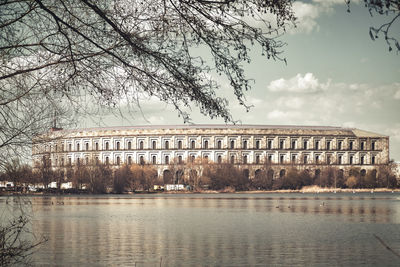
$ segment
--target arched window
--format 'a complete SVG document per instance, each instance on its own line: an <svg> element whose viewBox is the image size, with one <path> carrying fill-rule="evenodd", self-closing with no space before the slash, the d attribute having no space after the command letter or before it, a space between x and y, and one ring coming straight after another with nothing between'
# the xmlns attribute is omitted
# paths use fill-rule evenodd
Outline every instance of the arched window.
<svg viewBox="0 0 400 267"><path fill-rule="evenodd" d="M222 148L222 144L221 140L218 140L217 144L217 148L220 149Z"/></svg>
<svg viewBox="0 0 400 267"><path fill-rule="evenodd" d="M303 143L303 149L308 149L308 143L306 139Z"/></svg>
<svg viewBox="0 0 400 267"><path fill-rule="evenodd" d="M141 141L139 143L139 149L142 150L144 149L144 143L145 142Z"/></svg>
<svg viewBox="0 0 400 267"><path fill-rule="evenodd" d="M230 163L233 164L235 163L235 158L233 154L230 159Z"/></svg>
<svg viewBox="0 0 400 267"><path fill-rule="evenodd" d="M260 149L260 142L258 139L256 142L256 149Z"/></svg>
<svg viewBox="0 0 400 267"><path fill-rule="evenodd" d="M243 149L247 149L247 140L244 140L243 143Z"/></svg>
<svg viewBox="0 0 400 267"><path fill-rule="evenodd" d="M353 156L350 156L349 160L349 164L353 164L354 160Z"/></svg>
<svg viewBox="0 0 400 267"><path fill-rule="evenodd" d="M89 143L85 143L85 150L88 151L89 149Z"/></svg>
<svg viewBox="0 0 400 267"><path fill-rule="evenodd" d="M106 149L107 150L109 150L109 143L107 142L105 143Z"/></svg>
<svg viewBox="0 0 400 267"><path fill-rule="evenodd" d="M156 142L154 139L152 142L152 149L155 150L156 148Z"/></svg>
<svg viewBox="0 0 400 267"><path fill-rule="evenodd" d="M365 164L365 157L363 156L361 156L361 163L360 161L361 165L363 165Z"/></svg>
<svg viewBox="0 0 400 267"><path fill-rule="evenodd" d="M128 156L128 165L131 165L132 163L132 157L130 156Z"/></svg>
<svg viewBox="0 0 400 267"><path fill-rule="evenodd" d="M256 161L255 162L256 164L260 164L260 156L258 155L256 155Z"/></svg>
<svg viewBox="0 0 400 267"><path fill-rule="evenodd" d="M342 164L342 157L340 154L338 157L338 164Z"/></svg>
<svg viewBox="0 0 400 267"><path fill-rule="evenodd" d="M120 165L120 158L118 155L116 159L116 164L119 165Z"/></svg>
<svg viewBox="0 0 400 267"><path fill-rule="evenodd" d="M183 163L182 158L182 157L180 154L178 157L178 164L182 164Z"/></svg>
<svg viewBox="0 0 400 267"><path fill-rule="evenodd" d="M319 148L319 141L315 141L315 149L318 150Z"/></svg>
<svg viewBox="0 0 400 267"><path fill-rule="evenodd" d="M106 165L109 165L109 157L106 157Z"/></svg>
<svg viewBox="0 0 400 267"><path fill-rule="evenodd" d="M284 162L284 155L281 155L280 158L280 163L283 164Z"/></svg>
<svg viewBox="0 0 400 267"><path fill-rule="evenodd" d="M303 159L303 163L306 164L308 163L308 156L306 155L304 155Z"/></svg>
<svg viewBox="0 0 400 267"><path fill-rule="evenodd" d="M68 145L68 150L71 151L72 151L72 144L70 142Z"/></svg>
<svg viewBox="0 0 400 267"><path fill-rule="evenodd" d="M169 141L165 141L165 149L169 149Z"/></svg>
<svg viewBox="0 0 400 267"><path fill-rule="evenodd" d="M350 141L349 145L349 149L352 150L353 150L353 141Z"/></svg>
<svg viewBox="0 0 400 267"><path fill-rule="evenodd" d="M247 159L248 159L247 155L244 155L243 158L243 164L247 164Z"/></svg>
<svg viewBox="0 0 400 267"><path fill-rule="evenodd" d="M204 149L208 149L208 142L206 139L204 142Z"/></svg>
<svg viewBox="0 0 400 267"><path fill-rule="evenodd" d="M80 144L78 142L76 145L76 151L80 151Z"/></svg>
<svg viewBox="0 0 400 267"><path fill-rule="evenodd" d="M191 149L195 149L195 142L193 139L191 142Z"/></svg>
<svg viewBox="0 0 400 267"><path fill-rule="evenodd" d="M169 164L169 156L165 156L165 164Z"/></svg>
<svg viewBox="0 0 400 267"><path fill-rule="evenodd" d="M375 156L372 156L371 159L371 164L375 164Z"/></svg>
<svg viewBox="0 0 400 267"><path fill-rule="evenodd" d="M182 149L182 142L180 139L178 142L178 149Z"/></svg>
<svg viewBox="0 0 400 267"><path fill-rule="evenodd" d="M294 139L291 144L291 148L294 149L296 149L296 142Z"/></svg>
<svg viewBox="0 0 400 267"><path fill-rule="evenodd" d="M230 148L233 149L234 149L235 145L235 144L234 140L231 140L230 144Z"/></svg>
<svg viewBox="0 0 400 267"><path fill-rule="evenodd" d="M98 151L99 149L99 145L96 141L95 146L95 150Z"/></svg>
<svg viewBox="0 0 400 267"><path fill-rule="evenodd" d="M157 160L156 156L152 156L152 164L157 164Z"/></svg>
<svg viewBox="0 0 400 267"><path fill-rule="evenodd" d="M117 148L115 149L120 150L120 142L117 142L116 145ZM118 163L118 165L119 165L119 164Z"/></svg>
<svg viewBox="0 0 400 267"><path fill-rule="evenodd" d="M195 160L195 156L193 154L191 157L191 161L193 164Z"/></svg>
<svg viewBox="0 0 400 267"><path fill-rule="evenodd" d="M218 155L217 160L217 161L220 165L222 162L222 156L220 155Z"/></svg>
<svg viewBox="0 0 400 267"><path fill-rule="evenodd" d="M130 140L128 143L128 150L131 150L132 148L132 143Z"/></svg>
<svg viewBox="0 0 400 267"><path fill-rule="evenodd" d="M145 161L144 162L144 157L142 156L140 156L140 162L139 160L140 164L140 165L144 165Z"/></svg>

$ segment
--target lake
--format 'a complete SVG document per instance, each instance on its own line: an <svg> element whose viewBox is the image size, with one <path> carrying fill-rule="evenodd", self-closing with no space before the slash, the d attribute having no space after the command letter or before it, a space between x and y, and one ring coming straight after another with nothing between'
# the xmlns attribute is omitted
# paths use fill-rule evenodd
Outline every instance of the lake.
<svg viewBox="0 0 400 267"><path fill-rule="evenodd" d="M36 234L50 238L34 255L33 261L40 266L232 266L400 266L400 258L386 248L384 244L400 255L400 193L327 193L321 194L301 193L235 194L155 194L133 195L57 196L47 196L30 197L33 215L33 227ZM2 209L6 205L3 196L0 201Z"/></svg>

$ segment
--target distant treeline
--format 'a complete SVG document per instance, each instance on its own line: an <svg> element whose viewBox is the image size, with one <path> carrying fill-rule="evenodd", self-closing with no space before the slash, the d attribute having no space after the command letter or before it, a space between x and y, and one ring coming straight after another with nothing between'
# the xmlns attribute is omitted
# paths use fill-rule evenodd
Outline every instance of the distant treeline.
<svg viewBox="0 0 400 267"><path fill-rule="evenodd" d="M394 173L394 168L392 164L380 166L376 169L366 170L357 167L353 167L345 172L339 168L331 167L324 167L314 170L300 170L294 167L288 167L284 169L279 169L268 166L257 170L251 176L248 169L242 169L235 165L226 163L222 164L209 163L205 164L172 164L159 175L155 166L143 164L122 165L118 168L99 163L99 164L76 166L68 166L62 169L53 170L53 168L44 164L33 169L28 165L19 164L15 161L8 165L0 175L0 180L13 182L16 188L22 188L22 185L31 184L41 184L47 187L49 183L56 182L58 189L62 183L71 182L75 190L83 189L91 193L117 193L147 191L154 191L154 185L177 184L185 184L189 190L198 191L208 190L231 191L299 189L305 186L316 185L320 187L351 188L395 188L400 185Z"/></svg>

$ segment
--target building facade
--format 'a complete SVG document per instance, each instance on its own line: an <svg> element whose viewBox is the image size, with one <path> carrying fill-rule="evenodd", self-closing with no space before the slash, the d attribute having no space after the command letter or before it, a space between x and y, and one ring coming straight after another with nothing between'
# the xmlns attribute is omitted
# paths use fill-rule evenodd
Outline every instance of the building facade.
<svg viewBox="0 0 400 267"><path fill-rule="evenodd" d="M46 159L53 168L61 168L71 165L87 165L100 162L115 166L126 164L151 164L157 167L160 174L172 164L196 163L199 158L210 162L221 163L230 163L250 170L250 177L256 170L268 165L277 168L292 167L313 169L328 166L335 166L345 170L353 166L357 166L367 169L375 168L379 165L389 164L389 137L370 132L352 128L330 127L296 126L233 125L165 125L161 126L147 126L92 128L71 130L55 129L35 139L32 152L34 163L38 164Z"/></svg>

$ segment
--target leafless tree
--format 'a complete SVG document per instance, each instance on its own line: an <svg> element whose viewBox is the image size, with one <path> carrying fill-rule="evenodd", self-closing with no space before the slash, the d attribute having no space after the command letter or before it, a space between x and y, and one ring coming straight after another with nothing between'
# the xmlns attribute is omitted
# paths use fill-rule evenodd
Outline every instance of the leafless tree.
<svg viewBox="0 0 400 267"><path fill-rule="evenodd" d="M217 94L220 85L213 76L224 75L241 105L246 106L244 92L249 89L251 81L244 75L242 63L250 62L249 45L257 45L266 58L281 59L280 53L284 43L277 39L295 20L291 6L291 0L219 0L215 1L173 0L130 1L54 0L5 0L0 2L0 148L5 158L30 142L32 136L44 131L51 125L54 118L63 121L61 117L67 118L66 113L78 110L92 102L113 106L122 102L128 105L140 106L139 99L153 96L174 106L185 121L190 121L189 112L193 103L202 113L211 117L221 117L226 121L232 121L227 105L227 100ZM200 50L210 56L199 57Z"/></svg>
<svg viewBox="0 0 400 267"><path fill-rule="evenodd" d="M389 51L392 51L394 46L398 53L400 50L399 37L399 32L394 32L395 29L399 29L398 25L400 20L400 1L396 0L364 0L364 5L368 9L371 16L378 15L383 15L388 17L387 21L379 26L375 27L371 26L369 30L370 39L375 40L382 36L386 42L389 48ZM346 0L348 7L348 12L350 12L350 4L351 0Z"/></svg>

